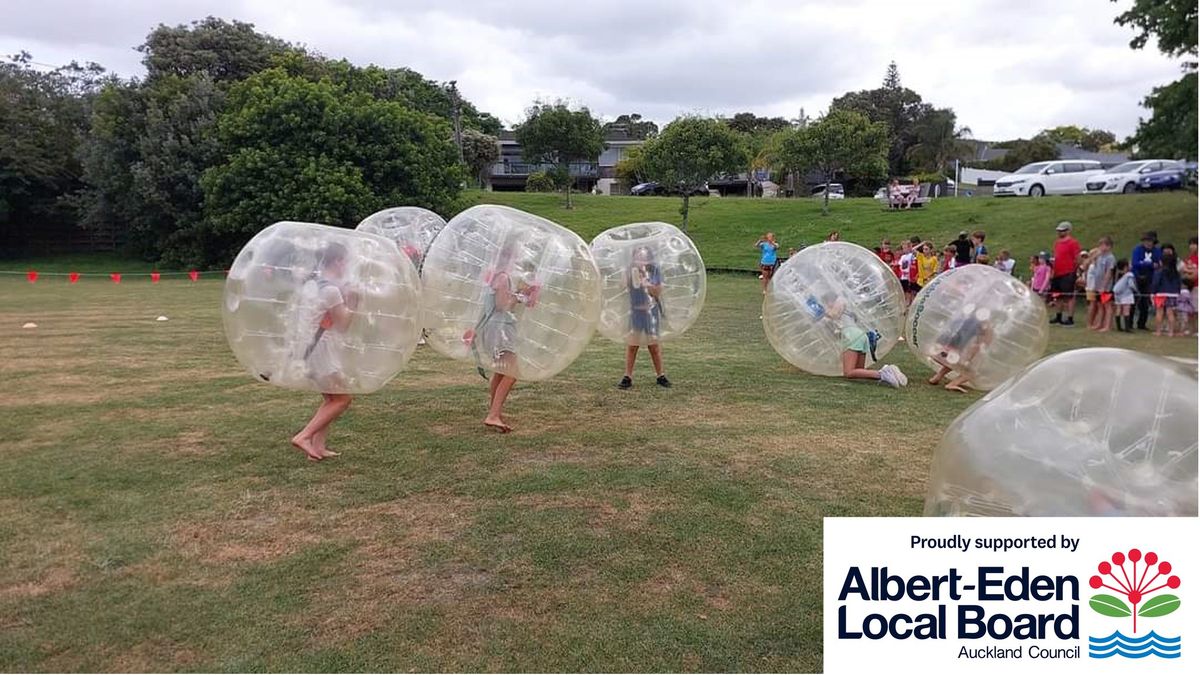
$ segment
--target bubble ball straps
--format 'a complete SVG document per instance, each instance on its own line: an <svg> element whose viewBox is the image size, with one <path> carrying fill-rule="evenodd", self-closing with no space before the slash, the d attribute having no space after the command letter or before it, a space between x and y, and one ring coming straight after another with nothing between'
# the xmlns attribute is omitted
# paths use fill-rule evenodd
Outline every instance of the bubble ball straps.
<svg viewBox="0 0 1200 675"><path fill-rule="evenodd" d="M903 290L890 267L869 250L846 242L829 242L806 248L783 264L772 278L763 302L763 326L769 342L782 357L794 366L814 374L832 376L842 376L843 333L848 330L873 331L879 333L874 356L881 358L893 348L903 331L904 301Z"/></svg>
<svg viewBox="0 0 1200 675"><path fill-rule="evenodd" d="M424 320L431 348L446 356L475 364L478 368L526 380L546 380L571 364L589 342L600 313L600 276L587 245L574 233L546 219L504 206L480 205L464 211L451 220L429 249L422 268Z"/></svg>
<svg viewBox="0 0 1200 675"><path fill-rule="evenodd" d="M415 348L419 333L420 280L414 267L392 242L376 235L309 223L279 222L265 229L248 242L232 264L225 286L222 316L227 337L237 359L254 378L291 389L336 393L363 394L379 389L402 370Z"/></svg>
<svg viewBox="0 0 1200 675"><path fill-rule="evenodd" d="M592 239L591 250L601 277L602 298L598 331L606 338L624 344L644 346L669 340L685 332L700 315L706 294L706 274L703 260L693 242L676 227L661 221L629 224L609 229Z"/></svg>

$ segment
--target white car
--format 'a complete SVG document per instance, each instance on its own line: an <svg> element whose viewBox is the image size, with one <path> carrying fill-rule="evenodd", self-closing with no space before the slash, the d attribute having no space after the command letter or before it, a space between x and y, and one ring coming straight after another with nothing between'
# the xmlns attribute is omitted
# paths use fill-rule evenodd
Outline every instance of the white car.
<svg viewBox="0 0 1200 675"><path fill-rule="evenodd" d="M1171 160L1138 160L1128 162L1109 168L1101 174L1090 177L1086 184L1087 194L1133 193L1137 190L1140 177L1146 174L1161 170L1177 169L1183 171L1182 163Z"/></svg>
<svg viewBox="0 0 1200 675"><path fill-rule="evenodd" d="M1027 164L1013 173L1002 176L996 180L993 191L993 196L1024 196L1037 197L1056 194L1083 194L1087 192L1086 182L1104 171L1099 162L1092 160L1057 160Z"/></svg>
<svg viewBox="0 0 1200 675"><path fill-rule="evenodd" d="M845 199L844 186L839 183L829 183L829 199L834 200ZM822 184L812 189L811 198L824 198L825 194L825 185Z"/></svg>

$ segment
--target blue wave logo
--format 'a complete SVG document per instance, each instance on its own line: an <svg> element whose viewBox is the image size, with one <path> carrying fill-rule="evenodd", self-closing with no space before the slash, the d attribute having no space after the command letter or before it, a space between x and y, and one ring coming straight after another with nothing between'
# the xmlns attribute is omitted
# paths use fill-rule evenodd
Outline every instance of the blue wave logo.
<svg viewBox="0 0 1200 675"><path fill-rule="evenodd" d="M1127 636L1115 630L1111 635L1104 637L1089 637L1089 657L1094 658L1108 658L1114 656L1120 656L1128 658L1141 658L1152 656L1169 659L1179 658L1181 653L1181 637L1163 637L1153 631L1139 638Z"/></svg>

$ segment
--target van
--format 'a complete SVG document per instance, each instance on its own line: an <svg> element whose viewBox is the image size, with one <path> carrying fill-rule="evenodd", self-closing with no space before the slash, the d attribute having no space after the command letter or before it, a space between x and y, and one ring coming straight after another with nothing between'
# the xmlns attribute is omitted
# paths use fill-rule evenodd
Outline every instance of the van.
<svg viewBox="0 0 1200 675"><path fill-rule="evenodd" d="M994 196L1020 196L1041 197L1045 195L1066 194L1086 194L1088 179L1103 172L1102 164L1093 160L1056 160L1032 163L1022 167L1013 173L1002 176L996 180L993 191Z"/></svg>

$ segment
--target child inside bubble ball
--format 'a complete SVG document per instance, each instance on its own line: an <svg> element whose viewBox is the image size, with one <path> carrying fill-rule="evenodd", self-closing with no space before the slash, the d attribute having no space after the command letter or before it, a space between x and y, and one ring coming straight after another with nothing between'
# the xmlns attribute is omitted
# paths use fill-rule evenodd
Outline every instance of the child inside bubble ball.
<svg viewBox="0 0 1200 675"><path fill-rule="evenodd" d="M303 452L311 462L339 455L326 446L328 428L350 407L352 396L341 392L346 386L340 359L331 334L345 332L349 327L358 304L358 294L348 288L345 278L348 261L348 252L344 245L332 241L319 252L317 269L301 289L300 324L310 337L303 346L302 359L307 377L321 389L323 400L307 425L291 439L292 445Z"/></svg>
<svg viewBox="0 0 1200 675"><path fill-rule="evenodd" d="M875 348L879 335L876 331L862 327L854 313L848 309L844 300L838 297L828 304L828 310L819 302L810 297L806 305L809 312L813 314L814 318L832 321L841 341L842 352L841 356L843 376L848 379L860 379L873 380L894 388L899 388L907 385L908 379L897 366L887 364L876 370L866 368L866 357L869 352L874 356Z"/></svg>
<svg viewBox="0 0 1200 675"><path fill-rule="evenodd" d="M536 304L539 289L537 285L525 282L515 264L516 246L510 245L502 249L495 269L484 276L488 291L485 297L485 309L475 327L464 334L464 341L470 345L480 374L489 380L489 409L483 423L487 427L505 434L513 428L502 417L503 407L516 381L517 357L516 351L518 320L516 310L521 306L532 307ZM488 370L492 371L491 377L486 374Z"/></svg>
<svg viewBox="0 0 1200 675"><path fill-rule="evenodd" d="M948 330L938 337L931 358L940 368L929 380L930 385L939 385L952 371L957 375L945 385L945 389L966 394L966 387L972 378L971 367L981 350L992 341L993 335L990 310L983 308L975 309L968 306L959 319L951 322Z"/></svg>
<svg viewBox="0 0 1200 675"><path fill-rule="evenodd" d="M662 303L662 291L663 283L660 269L655 260L654 252L648 247L642 246L635 250L631 258L627 281L630 301L630 339L626 349L625 372L617 387L623 389L632 388L632 375L640 343L645 342L655 370L658 385L667 388L672 386L665 374L662 359L659 338L666 311Z"/></svg>

